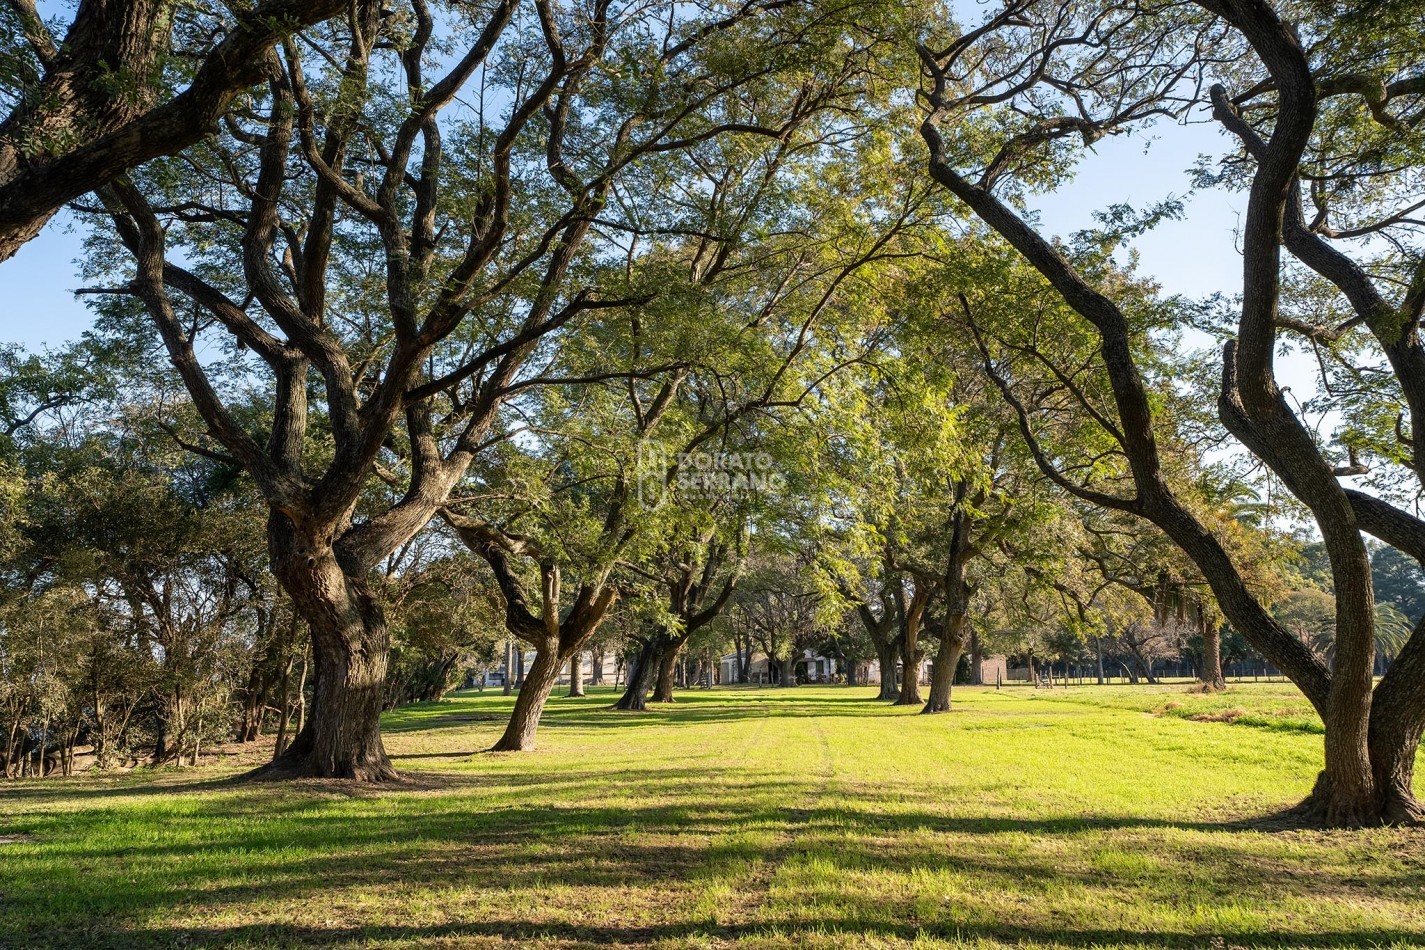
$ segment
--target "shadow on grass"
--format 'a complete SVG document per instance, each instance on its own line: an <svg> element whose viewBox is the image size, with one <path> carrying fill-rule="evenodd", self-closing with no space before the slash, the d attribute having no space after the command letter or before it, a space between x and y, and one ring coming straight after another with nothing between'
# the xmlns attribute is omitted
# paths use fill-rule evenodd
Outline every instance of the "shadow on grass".
<svg viewBox="0 0 1425 950"><path fill-rule="evenodd" d="M1376 868L1366 888L1359 870L1310 869L1284 880L1277 861L1231 833L1237 824L1122 816L1001 817L939 813L902 794L866 795L839 802L813 779L738 774L734 771L668 767L626 777L611 791L609 777L510 769L494 774L434 774L440 795L363 794L353 797L323 796L300 784L260 790L227 782L191 784L217 793L161 803L21 816L18 829L35 838L6 848L0 868L6 923L0 923L0 946L126 946L192 944L355 944L376 940L422 944L446 937L558 940L605 945L828 932L904 940L945 933L909 892L893 887L881 893L838 893L823 901L818 880L802 883L803 864L834 865L831 882L841 874L902 875L918 868L974 880L987 893L1049 894L1084 889L1119 895L1171 893L1179 876L1195 874L1198 898L1232 902L1244 894L1270 892L1273 899L1418 900L1421 878L1414 867ZM330 927L294 923L161 928L148 922L170 916L238 920L271 917L277 908L320 908L345 897L361 908L376 892L388 901L419 900L430 892L492 895L489 915L437 925ZM1038 917L955 927L954 936L1015 942L1047 941L1076 946L1134 943L1142 936L1127 931L1038 924ZM1230 943L1335 947L1422 936L1364 929L1350 933L1226 933ZM590 919L581 900L643 888L656 897L641 911L655 923L626 926ZM715 884L758 897L745 920L719 924L697 897ZM537 920L525 909L500 910L501 895L565 893L580 907L541 906ZM1203 946L1204 935L1153 931L1152 945ZM1116 853L1137 859L1118 869L1091 860L1110 837ZM1195 833L1189 850L1177 854L1163 842ZM816 923L806 923L797 895L816 902ZM785 874L774 891L770 877Z"/></svg>
<svg viewBox="0 0 1425 950"><path fill-rule="evenodd" d="M715 723L762 717L789 718L829 717L870 718L918 714L921 706L897 707L877 699L870 688L854 687L855 692L844 696L828 696L822 691L800 694L797 689L742 687L728 689L680 691L675 703L656 703L640 713L613 709L612 704L622 692L604 686L581 698L552 696L540 720L540 729L569 727L618 729ZM504 725L515 697L459 691L443 702L412 705L393 711L383 723L383 731L389 734L433 730L487 723ZM1056 715L1054 710L1028 710L1021 714L1030 717Z"/></svg>
<svg viewBox="0 0 1425 950"><path fill-rule="evenodd" d="M1373 856L1344 860L1332 847L1238 833L1261 823L1199 821L1128 814L1069 814L1072 804L1023 817L997 814L992 804L1019 787L1019 777L977 782L982 801L947 802L932 775L861 785L770 759L764 768L744 762L740 734L729 759L637 742L619 744L620 729L705 722L704 740L730 720L896 716L865 694L751 690L685 694L682 702L639 715L606 711L615 690L607 688L585 699L551 701L543 728L576 728L615 737L595 754L563 765L535 756L486 757L456 768L411 768L409 784L375 787L313 780L261 784L183 774L18 786L0 795L28 808L6 811L0 830L32 836L0 850L0 946L399 945L530 943L605 946L763 941L781 946L820 941L826 946L935 938L1032 943L1206 947L1211 934L1189 930L1169 907L1186 900L1231 909L1251 900L1297 907L1279 930L1246 922L1218 934L1230 945L1344 947L1422 940L1417 918L1369 908L1411 906L1423 893L1420 858L1385 860L1386 843L1346 839ZM396 711L387 731L432 731L453 748L466 749L473 740L449 730L502 719L506 697L465 695ZM1116 928L1083 908L1095 901L1136 905L1146 933ZM1315 920L1309 908L1360 902L1359 929L1355 917ZM941 881L971 882L953 908L944 903ZM420 749L397 760L448 759L468 754ZM1075 918L1058 908L1084 896Z"/></svg>
<svg viewBox="0 0 1425 950"><path fill-rule="evenodd" d="M1127 947L1202 948L1211 946L1254 947L1357 948L1363 945L1382 946L1411 941L1419 936L1409 931L1333 932L1286 934L1259 931L1199 933L1154 931L1149 934L1119 929L1036 928L1007 924L1002 926L937 928L911 923L869 923L850 916L830 915L813 925L777 925L658 924L642 926L600 926L580 921L557 925L473 920L425 926L414 925L307 927L283 924L181 929L181 946L202 946L454 946L463 940L492 941L580 947L641 947L658 944L699 945L711 942L765 939L777 946L799 945L812 938L817 946L849 946L877 940L896 940L909 943L938 938L966 943L991 939L1009 944L1084 947ZM86 944L91 947L174 946L174 931L137 929ZM42 938L27 946L69 946L61 942L48 943Z"/></svg>

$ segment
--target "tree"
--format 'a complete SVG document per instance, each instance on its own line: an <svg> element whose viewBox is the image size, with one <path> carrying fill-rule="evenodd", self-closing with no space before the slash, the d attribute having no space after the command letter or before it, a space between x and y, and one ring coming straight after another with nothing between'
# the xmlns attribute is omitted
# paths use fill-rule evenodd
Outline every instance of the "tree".
<svg viewBox="0 0 1425 950"><path fill-rule="evenodd" d="M0 263L8 259L67 203L106 186L149 159L175 154L207 137L220 121L230 121L236 100L270 75L272 47L348 9L345 4L329 1L266 0L248 9L183 7L168 0L86 0L77 5L67 25L45 22L32 0L15 0L0 7L0 102L7 111L0 123Z"/></svg>
<svg viewBox="0 0 1425 950"><path fill-rule="evenodd" d="M925 714L948 712L956 670L972 635L971 610L990 553L1054 517L1055 508L1036 496L1037 473L1010 437L1014 422L978 371L972 352L942 334L943 279L935 268L926 273L906 268L891 339L883 356L865 374L867 401L881 406L879 415L859 422L859 435L839 439L828 462L846 474L838 493L849 509L832 532L853 556L833 569L843 595L856 592L843 573L868 561L870 552L879 547L894 609L877 614L861 599L862 623L874 634L891 615L900 626L897 648L906 669L895 704L921 705ZM928 697L921 699L919 677L922 631L928 631L938 641Z"/></svg>
<svg viewBox="0 0 1425 950"><path fill-rule="evenodd" d="M1399 611L1411 624L1418 623L1425 614L1425 572L1418 563L1390 545L1381 544L1375 547L1371 555L1373 585L1377 604L1389 604Z"/></svg>
<svg viewBox="0 0 1425 950"><path fill-rule="evenodd" d="M1108 454L1072 475L1059 465L1011 372L982 334L986 367L1016 411L1042 471L1062 487L1092 503L1138 515L1158 525L1198 566L1231 624L1302 689L1326 722L1325 767L1303 813L1329 824L1418 821L1425 816L1411 789L1415 755L1425 722L1424 639L1418 631L1373 693L1375 614L1363 530L1424 558L1422 523L1390 502L1341 484L1363 467L1352 454L1321 446L1284 397L1272 370L1281 330L1314 336L1357 330L1377 347L1409 412L1413 432L1402 435L1418 456L1425 432L1425 351L1417 328L1425 300L1415 257L1389 254L1365 266L1339 243L1364 235L1390 233L1410 246L1409 227L1390 206L1411 173L1405 120L1391 110L1423 92L1406 47L1376 25L1293 7L1291 24L1266 0L1070 11L1014 0L975 29L922 52L929 108L923 127L931 175L1019 253L1066 305L1051 316L1063 335L1092 334L1098 368L1111 393L1074 391L1077 408L1095 421ZM1145 319L1159 303L1144 301L1101 251L1152 221L1119 209L1107 218L1099 253L1054 247L993 190L998 186L1032 187L1052 178L1075 136L1086 144L1159 117L1179 118L1202 106L1206 89L1214 117L1242 147L1228 164L1230 178L1248 188L1240 311L1223 353L1219 412L1223 423L1311 513L1328 552L1337 590L1335 660L1331 669L1269 614L1214 531L1177 493L1159 445L1163 415L1144 375ZM1293 290L1283 278L1283 250L1353 313L1343 325L1324 327L1293 320L1282 306ZM1350 189L1323 185L1342 165L1352 168ZM1097 470L1114 474L1106 489L1089 484ZM1317 206L1314 223L1303 212L1305 188ZM1364 166L1386 153L1401 157L1402 163ZM1328 226L1333 217L1359 218L1340 230ZM1365 56L1373 63L1364 77L1351 68ZM1389 282L1372 277L1372 266L1391 270ZM1067 90L1074 108L1057 109Z"/></svg>
<svg viewBox="0 0 1425 950"><path fill-rule="evenodd" d="M734 539L718 535L721 526L711 520L700 527L700 531L675 534L650 561L649 582L666 597L662 612L650 619L651 632L641 639L624 694L614 706L624 710L643 710L648 702L673 702L675 662L690 638L720 617L737 585L742 567L744 537L733 525Z"/></svg>
<svg viewBox="0 0 1425 950"><path fill-rule="evenodd" d="M449 551L449 537L429 531L393 560L387 572L386 601L391 618L393 647L386 685L386 707L391 708L410 702L439 700L477 668L490 668L502 646L502 609L495 580L477 559Z"/></svg>
<svg viewBox="0 0 1425 950"><path fill-rule="evenodd" d="M1120 633L1118 638L1140 662L1150 683L1154 681L1148 656L1173 656L1190 636L1198 636L1201 647L1198 677L1200 689L1212 693L1226 689L1221 657L1221 617L1206 584L1189 561L1156 529L1089 511L1084 517L1088 540L1081 548L1081 554L1105 581L1141 596L1152 611L1151 621L1130 623L1136 635ZM1136 648L1139 643L1153 645L1148 650Z"/></svg>
<svg viewBox="0 0 1425 950"><path fill-rule="evenodd" d="M319 36L287 39L264 67L265 92L196 154L151 165L103 190L103 202L128 261L94 244L94 271L116 281L96 289L116 316L140 302L203 421L200 431L180 434L186 446L249 473L271 509L267 538L273 570L311 630L316 681L312 712L278 771L376 781L394 777L379 730L390 634L372 571L427 524L495 431L503 404L537 373L527 372L542 343L579 317L629 302L598 282L607 268L585 268L599 253L589 244L596 219L615 216L613 184L638 163L729 131L776 137L744 101L769 74L826 51L810 41L793 56L769 41L787 18L816 15L753 3L716 16L659 5L616 17L604 0L558 8L539 1L527 16L511 1L485 9L451 8L440 25L423 2L398 17L367 1ZM469 38L439 80L425 75L440 34ZM238 412L230 389L237 380L262 393L262 412ZM478 81L483 107L456 117L445 110ZM197 357L209 338L232 357L221 369Z"/></svg>
<svg viewBox="0 0 1425 950"><path fill-rule="evenodd" d="M780 687L798 686L796 666L803 653L822 636L828 618L822 609L826 605L813 577L809 562L789 552L765 549L749 563L747 578L739 588L733 611L733 621L760 647L767 659L769 676Z"/></svg>
<svg viewBox="0 0 1425 950"><path fill-rule="evenodd" d="M88 741L100 766L114 765L125 754L155 762L197 763L204 745L232 736L237 705L230 700L239 683L253 684L261 647L277 609L275 591L263 576L251 494L229 471L176 449L147 419L151 409L133 392L129 403L34 422L20 451L25 471L24 492L15 499L24 515L4 574L5 633L12 677L24 677L26 655L36 660L34 690L13 679L8 685L11 729L24 722L26 694L40 725L36 752L44 756L55 742L65 772L71 768L77 743Z"/></svg>
<svg viewBox="0 0 1425 950"><path fill-rule="evenodd" d="M850 569L837 565L827 567L824 557L823 566L844 602L849 604L857 620L863 628L877 659L879 670L879 688L877 700L894 703L899 694L897 671L900 660L900 644L895 585L901 583L898 572L883 558L879 563L880 571L874 574L852 565ZM860 580L859 587L843 575L843 571Z"/></svg>

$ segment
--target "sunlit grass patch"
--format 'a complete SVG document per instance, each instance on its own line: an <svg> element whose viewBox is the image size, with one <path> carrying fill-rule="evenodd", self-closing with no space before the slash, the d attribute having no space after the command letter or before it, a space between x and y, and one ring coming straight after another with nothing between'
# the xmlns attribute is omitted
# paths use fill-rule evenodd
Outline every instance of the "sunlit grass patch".
<svg viewBox="0 0 1425 950"><path fill-rule="evenodd" d="M837 687L696 691L642 716L609 712L612 691L552 700L535 754L488 755L511 700L491 691L398 710L388 718L388 745L410 783L375 790L331 782L233 783L230 772L209 769L23 783L0 790L0 946L331 946L376 947L612 946L1157 947L1264 946L1336 947L1425 945L1425 840L1408 831L1318 832L1286 830L1259 820L1305 795L1320 764L1321 737L1304 730L1251 728L1191 718L1222 708L1269 716L1298 702L1277 684L1203 697L1180 688L956 689L955 713L931 718L873 702L870 690Z"/></svg>

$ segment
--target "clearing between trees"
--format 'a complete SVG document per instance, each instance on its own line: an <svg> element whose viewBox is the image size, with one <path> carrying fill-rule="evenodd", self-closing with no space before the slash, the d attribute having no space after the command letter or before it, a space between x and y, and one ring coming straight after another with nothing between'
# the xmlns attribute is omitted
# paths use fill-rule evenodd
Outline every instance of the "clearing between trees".
<svg viewBox="0 0 1425 950"><path fill-rule="evenodd" d="M1425 947L1425 839L1409 829L1318 832L1271 817L1300 800L1319 772L1322 734L1310 706L1290 684L1241 685L1224 695L1192 694L1183 687L959 688L953 714L937 717L873 703L873 688L723 689L682 693L678 702L633 715L608 710L616 692L593 687L586 698L551 698L535 754L491 754L513 699L470 692L394 711L382 721L387 747L405 783L371 787L341 781L237 782L244 763L7 785L0 794L0 947L271 946L451 947L538 946L1297 947Z"/></svg>

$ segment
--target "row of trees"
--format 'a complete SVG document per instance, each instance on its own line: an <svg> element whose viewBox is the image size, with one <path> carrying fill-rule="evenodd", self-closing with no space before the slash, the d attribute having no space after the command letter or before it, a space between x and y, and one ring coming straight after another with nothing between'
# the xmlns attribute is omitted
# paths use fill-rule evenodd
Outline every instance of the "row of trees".
<svg viewBox="0 0 1425 950"><path fill-rule="evenodd" d="M1294 680L1326 722L1325 767L1305 810L1326 823L1421 820L1410 786L1425 715L1425 642L1417 618L1378 609L1366 533L1391 546L1398 575L1425 562L1425 524L1414 514L1425 429L1424 281L1417 230L1422 95L1416 5L1382 0L1367 14L1257 0L1115 6L1011 0L972 27L937 6L766 0L704 6L668 3L310 4L229 11L85 0L66 24L45 23L27 3L4 6L6 119L0 130L0 255L14 250L66 202L91 234L83 267L97 331L52 371L13 353L7 388L7 683L46 738L110 716L94 674L85 699L72 685L103 650L127 656L155 747L199 750L224 708L266 706L277 689L283 773L390 779L378 715L392 697L437 693L459 657L513 635L536 653L500 749L527 749L560 670L614 624L634 647L624 708L670 697L676 658L700 634L760 647L785 665L818 637L874 653L887 672L935 654L932 684L883 682L883 698L944 712L961 656L1006 630L1117 643L1146 657L1155 638L1199 642L1205 687L1220 688L1224 629ZM1120 254L1126 240L1185 209L1105 207L1099 228L1060 242L1040 232L1022 201L1063 181L1094 142L1166 120L1215 122L1232 146L1200 180L1246 194L1242 280L1207 302L1165 297ZM1318 357L1322 388L1310 406L1295 405L1274 378L1274 359L1292 346ZM1320 537L1314 568L1284 531L1285 518ZM97 632L56 651L24 644L80 628ZM104 700L126 724L140 705Z"/></svg>

